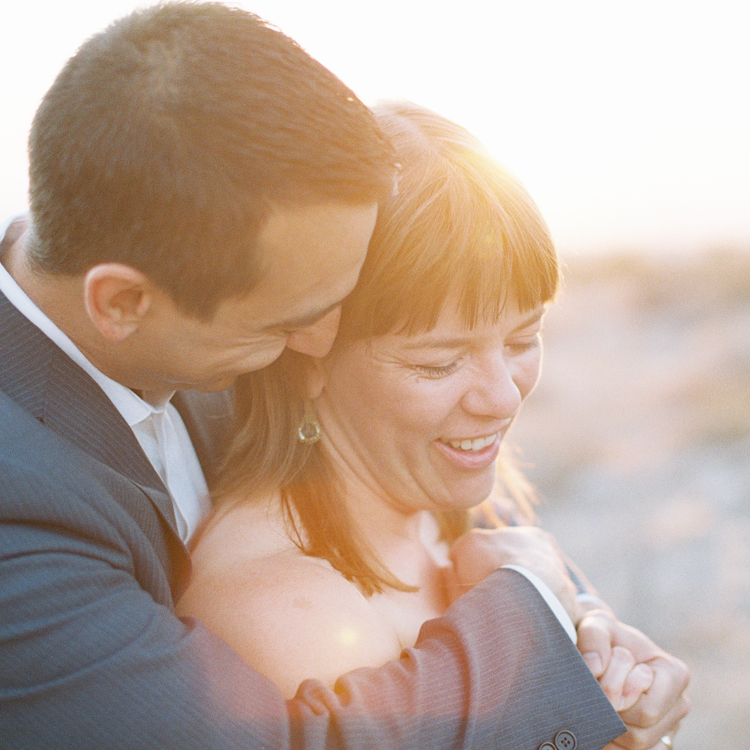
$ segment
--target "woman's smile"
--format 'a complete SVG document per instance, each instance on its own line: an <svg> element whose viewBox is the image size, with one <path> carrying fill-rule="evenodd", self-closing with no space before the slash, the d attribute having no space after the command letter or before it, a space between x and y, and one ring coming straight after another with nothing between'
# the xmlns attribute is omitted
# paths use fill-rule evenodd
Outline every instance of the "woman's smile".
<svg viewBox="0 0 750 750"><path fill-rule="evenodd" d="M502 438L501 433L495 433L483 438L467 439L446 441L437 439L434 444L437 450L459 469L470 470L484 470L493 464L497 458Z"/></svg>
<svg viewBox="0 0 750 750"><path fill-rule="evenodd" d="M481 450L494 443L500 433L496 432L483 437L453 439L441 438L442 442L449 445L453 448L462 450L476 452Z"/></svg>

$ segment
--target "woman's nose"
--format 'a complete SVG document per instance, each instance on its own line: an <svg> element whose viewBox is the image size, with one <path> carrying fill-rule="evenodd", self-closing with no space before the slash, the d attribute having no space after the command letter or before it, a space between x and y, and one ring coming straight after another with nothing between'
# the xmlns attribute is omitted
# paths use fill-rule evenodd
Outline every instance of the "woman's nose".
<svg viewBox="0 0 750 750"><path fill-rule="evenodd" d="M520 407L523 400L515 372L515 363L506 361L502 353L497 352L486 358L482 365L476 368L474 375L474 380L462 399L462 405L465 410L473 415L489 417L496 419L508 419L514 416Z"/></svg>

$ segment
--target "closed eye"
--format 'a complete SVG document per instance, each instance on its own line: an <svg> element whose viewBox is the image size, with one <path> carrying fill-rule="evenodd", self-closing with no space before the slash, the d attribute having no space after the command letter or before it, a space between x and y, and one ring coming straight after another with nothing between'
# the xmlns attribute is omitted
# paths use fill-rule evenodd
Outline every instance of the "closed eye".
<svg viewBox="0 0 750 750"><path fill-rule="evenodd" d="M512 356L519 355L539 347L541 343L541 334L537 334L531 339L526 339L508 343L506 346Z"/></svg>
<svg viewBox="0 0 750 750"><path fill-rule="evenodd" d="M453 373L458 367L458 362L453 362L445 366L431 365L413 365L414 370L424 377L433 378L437 378L444 377Z"/></svg>

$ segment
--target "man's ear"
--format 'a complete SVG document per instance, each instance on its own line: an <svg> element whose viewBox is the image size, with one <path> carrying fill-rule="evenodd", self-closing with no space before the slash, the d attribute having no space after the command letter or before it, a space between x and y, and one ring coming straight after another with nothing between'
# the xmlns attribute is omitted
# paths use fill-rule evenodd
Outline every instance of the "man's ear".
<svg viewBox="0 0 750 750"><path fill-rule="evenodd" d="M138 270L127 265L116 263L103 263L92 267L86 274L84 280L84 300L89 319L105 338L117 342L125 339L137 330L154 303L154 287L148 277Z"/></svg>

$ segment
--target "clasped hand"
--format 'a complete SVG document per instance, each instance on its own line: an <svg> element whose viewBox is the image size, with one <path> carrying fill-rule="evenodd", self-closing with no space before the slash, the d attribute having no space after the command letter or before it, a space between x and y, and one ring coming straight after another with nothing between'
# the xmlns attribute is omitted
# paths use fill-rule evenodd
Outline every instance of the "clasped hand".
<svg viewBox="0 0 750 750"><path fill-rule="evenodd" d="M666 746L659 739L664 736L673 737L679 728L680 723L690 710L690 702L686 692L689 680L689 670L682 661L662 650L641 632L617 620L610 610L597 608L585 613L578 624L578 647L594 675L617 709L629 732L614 740L605 750L662 750ZM651 674L650 680L645 669Z"/></svg>
<svg viewBox="0 0 750 750"><path fill-rule="evenodd" d="M525 568L539 577L564 606L577 628L578 647L592 672L627 727L627 731L604 750L664 750L660 738L666 735L673 737L691 705L685 691L689 680L689 670L683 662L660 649L641 632L620 622L603 602L600 606L579 603L576 588L570 578L566 562L553 537L537 527L520 526L491 530L473 530L456 541L451 550L452 569L447 576L447 587L452 600L482 581L492 572L505 565L514 564Z"/></svg>

